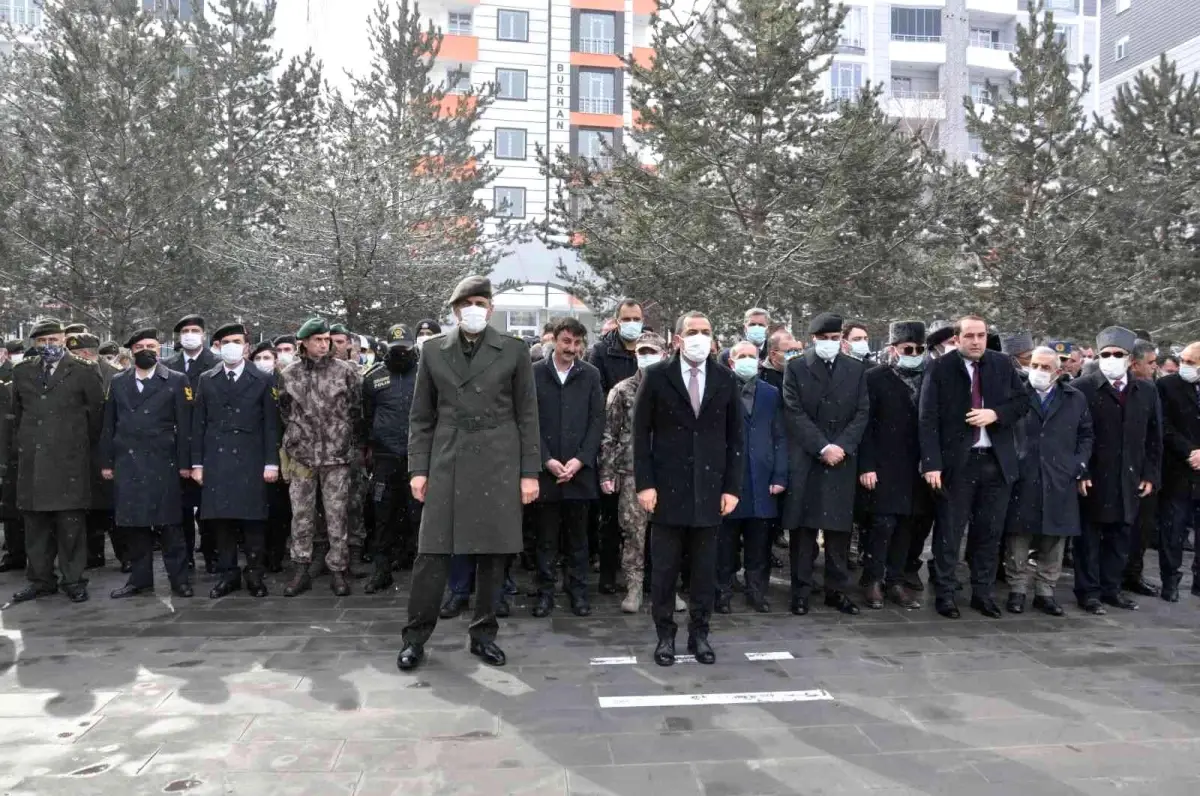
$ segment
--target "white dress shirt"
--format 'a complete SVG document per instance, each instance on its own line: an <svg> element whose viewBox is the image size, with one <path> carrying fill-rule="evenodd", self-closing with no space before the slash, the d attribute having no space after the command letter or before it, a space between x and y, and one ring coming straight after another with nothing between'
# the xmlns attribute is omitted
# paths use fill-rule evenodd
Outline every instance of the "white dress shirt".
<svg viewBox="0 0 1200 796"><path fill-rule="evenodd" d="M565 382L569 376L574 366L574 362L571 363L565 371L559 369L557 359L552 357L553 364L556 372L561 384L565 384Z"/></svg>
<svg viewBox="0 0 1200 796"><path fill-rule="evenodd" d="M703 398L706 382L706 371L708 359L706 359L696 366L698 370L696 375L701 399ZM685 390L689 387L691 376L691 369L693 366L682 354L680 357L682 377Z"/></svg>
<svg viewBox="0 0 1200 796"><path fill-rule="evenodd" d="M975 449L990 448L992 445L986 427L979 427L980 434L979 439L972 447ZM969 391L971 382L973 378L973 367L982 367L982 359L975 361L963 358L968 377ZM981 394L981 408L987 406L983 403ZM982 381L981 383L981 393L982 391ZM981 373L979 378L982 379Z"/></svg>

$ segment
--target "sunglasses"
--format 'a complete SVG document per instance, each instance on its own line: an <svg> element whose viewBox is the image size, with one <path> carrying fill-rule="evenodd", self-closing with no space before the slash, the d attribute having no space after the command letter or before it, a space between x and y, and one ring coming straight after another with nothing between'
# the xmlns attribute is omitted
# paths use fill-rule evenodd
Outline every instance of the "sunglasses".
<svg viewBox="0 0 1200 796"><path fill-rule="evenodd" d="M927 347L923 345L908 344L910 345L903 345L897 346L897 350L904 355L919 355L925 353Z"/></svg>
<svg viewBox="0 0 1200 796"><path fill-rule="evenodd" d="M1116 358L1121 359L1125 357L1126 353L1122 351L1106 352L1108 351L1099 353L1099 357L1104 359L1111 358Z"/></svg>

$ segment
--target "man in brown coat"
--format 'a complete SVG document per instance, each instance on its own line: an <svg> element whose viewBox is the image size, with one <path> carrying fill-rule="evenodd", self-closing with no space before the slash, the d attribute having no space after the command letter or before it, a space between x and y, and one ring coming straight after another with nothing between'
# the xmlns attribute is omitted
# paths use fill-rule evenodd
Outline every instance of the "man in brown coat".
<svg viewBox="0 0 1200 796"><path fill-rule="evenodd" d="M473 555L478 572L475 618L470 627L470 652L492 666L504 666L506 656L494 642L498 626L495 610L503 580L506 558L522 550L522 506L536 500L541 462L537 403L529 351L521 340L501 334L487 324L492 312L492 286L485 277L469 277L458 284L449 302L460 324L447 334L431 339L423 346L410 414L409 465L413 497L424 503L404 641L397 663L401 671L417 668L424 656L424 647L436 624L453 554Z"/></svg>

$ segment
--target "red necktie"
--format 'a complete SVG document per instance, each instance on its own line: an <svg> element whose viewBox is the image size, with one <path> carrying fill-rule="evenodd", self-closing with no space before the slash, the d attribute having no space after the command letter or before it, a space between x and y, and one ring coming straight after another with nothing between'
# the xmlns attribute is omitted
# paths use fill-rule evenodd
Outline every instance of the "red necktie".
<svg viewBox="0 0 1200 796"><path fill-rule="evenodd" d="M980 377L980 362L970 362L972 371L971 382L971 401L972 409L983 409L983 400ZM981 427L973 427L973 444L978 444L981 438Z"/></svg>
<svg viewBox="0 0 1200 796"><path fill-rule="evenodd" d="M1126 403L1126 391L1124 388L1124 383L1123 379L1118 379L1113 385L1114 390L1116 391L1119 402L1123 409Z"/></svg>

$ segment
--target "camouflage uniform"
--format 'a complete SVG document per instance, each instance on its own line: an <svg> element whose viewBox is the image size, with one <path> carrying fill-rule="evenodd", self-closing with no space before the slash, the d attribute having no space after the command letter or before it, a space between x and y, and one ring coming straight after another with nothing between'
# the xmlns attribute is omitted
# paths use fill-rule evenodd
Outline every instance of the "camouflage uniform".
<svg viewBox="0 0 1200 796"><path fill-rule="evenodd" d="M618 486L618 521L623 537L621 565L627 584L640 588L643 578L645 540L648 516L638 502L634 478L633 433L633 412L634 398L642 378L640 369L636 374L617 383L607 395L605 426L602 441L599 465L599 475L601 482L613 480Z"/></svg>
<svg viewBox="0 0 1200 796"><path fill-rule="evenodd" d="M310 564L317 522L317 490L320 488L329 543L326 565L333 572L345 572L349 565L348 542L348 514L352 491L351 465L364 444L361 404L361 377L357 367L346 361L327 357L316 360L302 357L279 373L279 395L280 411L286 425L282 447L288 459L290 496L293 511L292 524L291 557L298 564Z"/></svg>

